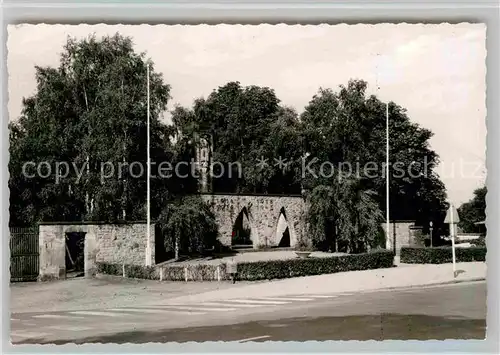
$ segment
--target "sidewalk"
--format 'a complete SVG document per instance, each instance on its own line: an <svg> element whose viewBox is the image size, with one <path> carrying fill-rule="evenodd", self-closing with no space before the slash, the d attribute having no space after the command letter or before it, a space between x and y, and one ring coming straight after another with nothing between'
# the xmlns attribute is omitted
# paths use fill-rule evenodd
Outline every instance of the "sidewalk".
<svg viewBox="0 0 500 355"><path fill-rule="evenodd" d="M453 277L452 264L428 265L402 264L390 269L383 269L347 272L295 278L275 281L270 281L247 285L238 285L238 282L230 288L193 295L189 295L170 299L171 302L200 302L241 298L262 297L276 297L290 295L312 294L316 295L368 291L380 289L415 287L455 282L476 281L486 278L486 262L470 262L468 263L457 263L457 270L463 271L455 278Z"/></svg>

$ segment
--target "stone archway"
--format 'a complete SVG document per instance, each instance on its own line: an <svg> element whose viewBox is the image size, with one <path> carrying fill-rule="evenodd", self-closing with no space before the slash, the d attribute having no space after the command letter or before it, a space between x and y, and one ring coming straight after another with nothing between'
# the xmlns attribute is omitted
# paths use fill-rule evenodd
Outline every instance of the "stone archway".
<svg viewBox="0 0 500 355"><path fill-rule="evenodd" d="M290 247L291 243L290 236L290 228L288 224L284 207L283 206L280 210L276 228L275 241L278 247Z"/></svg>
<svg viewBox="0 0 500 355"><path fill-rule="evenodd" d="M231 244L233 247L236 246L242 247L245 246L253 246L253 242L251 237L251 233L252 229L250 224L248 211L246 207L243 207L236 218L235 222L233 224L231 240Z"/></svg>
<svg viewBox="0 0 500 355"><path fill-rule="evenodd" d="M304 229L302 216L305 211L305 203L301 196L245 195L207 194L201 194L202 198L208 203L215 216L219 229L219 240L223 245L232 246L233 226L243 209L246 213L251 232L251 238L254 249L261 246L276 247L279 245L281 238L277 240L276 232L281 212L284 211L289 232L290 248L296 245L299 235Z"/></svg>

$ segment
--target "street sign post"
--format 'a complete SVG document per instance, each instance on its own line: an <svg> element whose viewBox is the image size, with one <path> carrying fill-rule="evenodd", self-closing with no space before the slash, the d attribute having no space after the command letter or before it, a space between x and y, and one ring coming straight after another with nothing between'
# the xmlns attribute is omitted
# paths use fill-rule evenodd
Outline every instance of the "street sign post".
<svg viewBox="0 0 500 355"><path fill-rule="evenodd" d="M449 224L450 234L451 239L452 243L452 254L453 270L454 278L457 276L456 267L455 242L456 230L456 224L460 221L459 217L458 212L455 207L451 203L450 206L447 212L444 222Z"/></svg>
<svg viewBox="0 0 500 355"><path fill-rule="evenodd" d="M430 221L430 246L432 249L433 245L433 223L434 222Z"/></svg>
<svg viewBox="0 0 500 355"><path fill-rule="evenodd" d="M233 284L235 283L237 271L237 264L232 258L226 265L226 272L231 275L231 277Z"/></svg>

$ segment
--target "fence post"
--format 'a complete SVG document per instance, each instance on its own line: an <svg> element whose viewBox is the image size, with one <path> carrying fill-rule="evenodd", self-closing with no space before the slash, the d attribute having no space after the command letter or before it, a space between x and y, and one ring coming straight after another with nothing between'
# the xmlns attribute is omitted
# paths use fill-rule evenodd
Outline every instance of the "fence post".
<svg viewBox="0 0 500 355"><path fill-rule="evenodd" d="M122 264L122 275L124 279L126 277L125 264Z"/></svg>
<svg viewBox="0 0 500 355"><path fill-rule="evenodd" d="M160 273L160 281L163 281L163 267L160 267L160 271L159 269Z"/></svg>
<svg viewBox="0 0 500 355"><path fill-rule="evenodd" d="M188 282L188 272L187 267L184 267L184 272L185 282Z"/></svg>

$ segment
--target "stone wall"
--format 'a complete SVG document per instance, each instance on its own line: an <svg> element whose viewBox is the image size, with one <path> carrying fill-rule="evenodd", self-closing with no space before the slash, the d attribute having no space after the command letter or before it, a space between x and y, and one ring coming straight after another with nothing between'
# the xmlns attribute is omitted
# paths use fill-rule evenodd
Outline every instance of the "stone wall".
<svg viewBox="0 0 500 355"><path fill-rule="evenodd" d="M84 262L85 276L94 276L96 271L96 262L111 263L124 263L130 265L153 265L155 254L154 235L155 227L151 224L151 237L148 244L147 237L147 223L113 224L67 224L53 223L51 224L41 224L39 228L40 267L39 278L44 279L55 279L64 278L66 273L65 260L66 251L65 242L66 233L75 232L85 232L84 251Z"/></svg>
<svg viewBox="0 0 500 355"><path fill-rule="evenodd" d="M415 232L414 225L414 221L397 221L389 224L389 238L387 235L386 223L381 224L384 231L386 235L386 249L391 250L393 249L394 238L395 239L396 247L396 254L399 255L400 247L407 247L413 245L413 236Z"/></svg>
<svg viewBox="0 0 500 355"><path fill-rule="evenodd" d="M210 205L218 223L220 236L219 241L225 245L230 246L231 242L233 227L238 216L245 207L248 214L248 220L251 233L250 237L254 248L265 246L277 246L282 236L276 231L283 228L278 228L278 223L281 211L284 211L290 234L290 246L293 247L304 233L304 226L303 215L305 208L305 204L303 198L299 196L246 195L226 195L209 194L200 196Z"/></svg>

